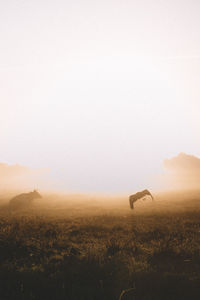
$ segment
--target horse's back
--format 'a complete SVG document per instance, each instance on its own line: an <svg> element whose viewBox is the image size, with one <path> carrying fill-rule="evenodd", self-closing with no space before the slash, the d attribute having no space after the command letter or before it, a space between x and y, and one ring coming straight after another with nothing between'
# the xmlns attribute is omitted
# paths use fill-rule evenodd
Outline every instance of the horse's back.
<svg viewBox="0 0 200 300"><path fill-rule="evenodd" d="M14 197L10 200L9 204L11 208L21 208L21 207L29 205L30 203L31 198L30 193L22 193L24 194L20 194Z"/></svg>

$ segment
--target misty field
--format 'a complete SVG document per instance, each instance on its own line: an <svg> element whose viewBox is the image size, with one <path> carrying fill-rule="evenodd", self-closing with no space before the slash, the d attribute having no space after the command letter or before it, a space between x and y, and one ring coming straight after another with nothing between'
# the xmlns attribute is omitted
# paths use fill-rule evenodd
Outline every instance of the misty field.
<svg viewBox="0 0 200 300"><path fill-rule="evenodd" d="M95 199L91 197L84 200L61 196L46 196L38 203L29 209L10 211L7 206L7 200L1 202L0 213L0 300L28 300L32 299L41 300L103 300L118 300L121 293L121 299L151 300L184 299L200 299L200 193L188 196L167 194L156 197L155 202L143 201L135 205L135 210L131 211L128 206L128 198L106 199Z"/></svg>

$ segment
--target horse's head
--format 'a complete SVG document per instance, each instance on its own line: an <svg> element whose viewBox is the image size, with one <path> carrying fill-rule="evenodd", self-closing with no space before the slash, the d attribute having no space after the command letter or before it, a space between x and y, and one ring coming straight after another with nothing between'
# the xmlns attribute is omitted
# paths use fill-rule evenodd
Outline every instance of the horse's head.
<svg viewBox="0 0 200 300"><path fill-rule="evenodd" d="M42 198L42 197L37 190L34 190L32 193L33 197L36 198Z"/></svg>
<svg viewBox="0 0 200 300"><path fill-rule="evenodd" d="M144 195L147 195L151 197L153 201L154 199L151 193L150 193L147 189L143 191Z"/></svg>
<svg viewBox="0 0 200 300"><path fill-rule="evenodd" d="M130 208L133 209L134 209L134 199L132 194L130 197L129 195L129 200Z"/></svg>

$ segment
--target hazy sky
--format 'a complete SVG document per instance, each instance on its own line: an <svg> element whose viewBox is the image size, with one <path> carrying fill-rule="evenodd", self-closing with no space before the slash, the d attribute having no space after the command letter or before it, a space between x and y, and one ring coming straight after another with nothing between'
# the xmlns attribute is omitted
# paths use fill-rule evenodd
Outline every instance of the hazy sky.
<svg viewBox="0 0 200 300"><path fill-rule="evenodd" d="M56 187L71 191L114 192L130 192L138 189L156 187L155 177L162 172L163 160L174 156L181 152L200 156L200 140L199 136L200 120L200 0L173 0L163 1L155 0L111 1L25 0L0 1L0 162L11 164L17 163L32 168L49 168Z"/></svg>
<svg viewBox="0 0 200 300"><path fill-rule="evenodd" d="M165 179L165 183L167 183L169 188L182 189L180 188L189 189L199 189L200 181L200 158L196 157L197 156L190 155L183 153L178 153L180 154L170 159L166 159L164 162L164 167L167 171L164 175Z"/></svg>

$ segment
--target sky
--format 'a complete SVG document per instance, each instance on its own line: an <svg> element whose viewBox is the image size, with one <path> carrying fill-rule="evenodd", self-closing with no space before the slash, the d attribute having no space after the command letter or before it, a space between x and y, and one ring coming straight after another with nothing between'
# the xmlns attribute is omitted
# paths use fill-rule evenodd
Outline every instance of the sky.
<svg viewBox="0 0 200 300"><path fill-rule="evenodd" d="M11 165L17 164L33 169L48 169L51 187L63 190L81 192L126 193L145 188L159 188L158 176L163 173L163 161L184 152L200 158L200 141L199 136L200 120L199 116L200 106L200 20L199 16L200 2L196 0L175 0L163 1L159 0L115 1L89 1L12 0L0 2L0 159L1 163Z"/></svg>

